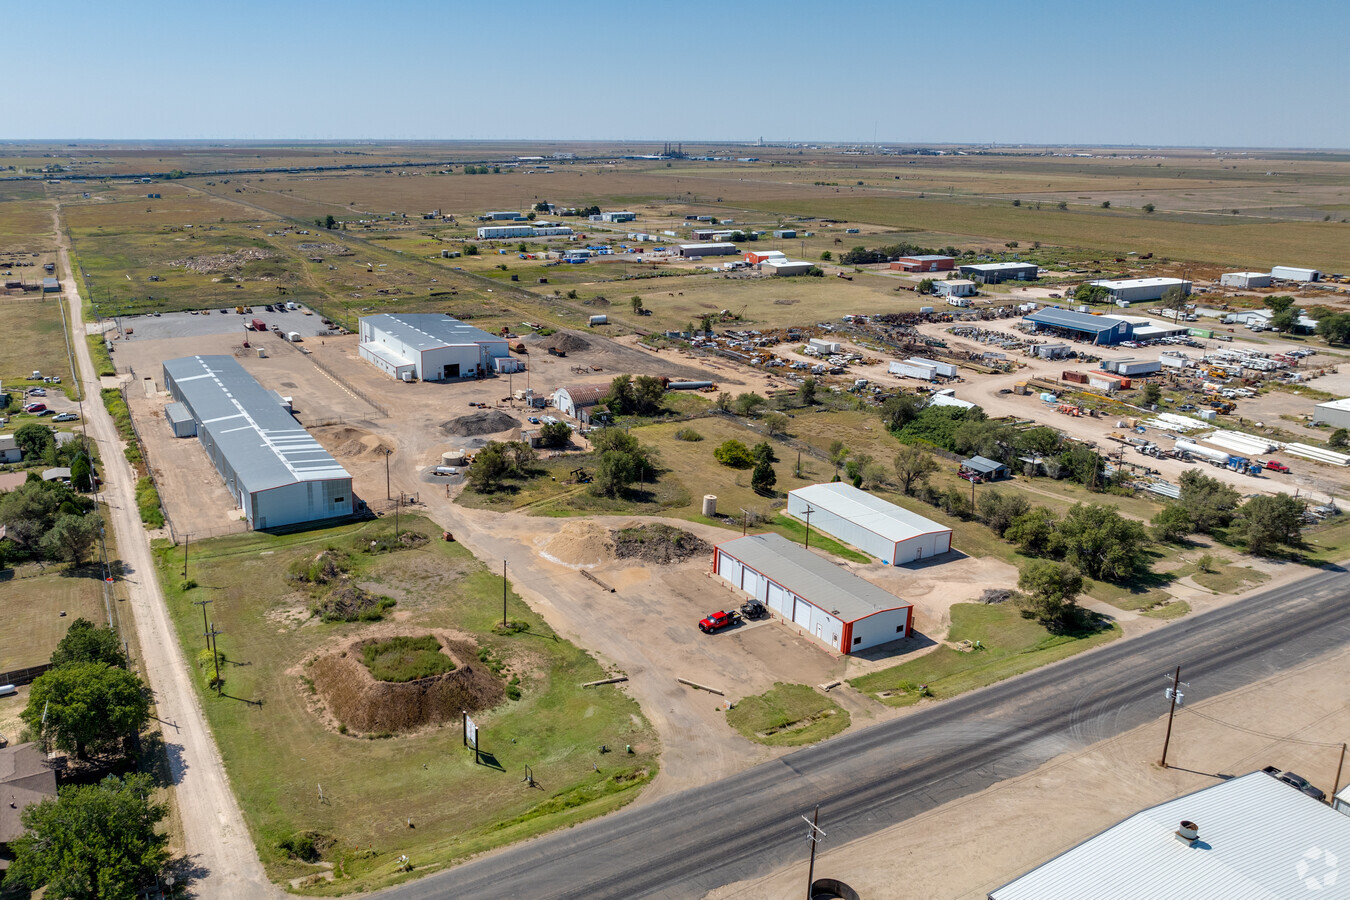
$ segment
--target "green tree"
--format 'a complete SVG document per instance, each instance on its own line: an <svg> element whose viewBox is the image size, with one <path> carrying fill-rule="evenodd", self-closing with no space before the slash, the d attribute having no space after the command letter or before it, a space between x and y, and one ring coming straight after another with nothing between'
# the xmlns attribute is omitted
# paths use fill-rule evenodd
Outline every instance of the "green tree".
<svg viewBox="0 0 1350 900"><path fill-rule="evenodd" d="M760 458L755 465L751 477L751 485L753 490L762 494L772 491L776 483L776 474L770 462L764 458Z"/></svg>
<svg viewBox="0 0 1350 900"><path fill-rule="evenodd" d="M1104 463L1098 452L1081 444L1074 444L1060 454L1059 461L1070 479L1094 490L1100 491L1105 488Z"/></svg>
<svg viewBox="0 0 1350 900"><path fill-rule="evenodd" d="M1264 305L1276 313L1282 313L1293 308L1295 301L1292 296L1284 295L1278 295L1265 298Z"/></svg>
<svg viewBox="0 0 1350 900"><path fill-rule="evenodd" d="M1245 542L1248 552L1258 555L1272 555L1280 545L1297 547L1302 545L1301 529L1304 510L1302 504L1288 494L1281 493L1273 496L1258 495L1248 500L1238 511L1233 524L1233 532Z"/></svg>
<svg viewBox="0 0 1350 900"><path fill-rule="evenodd" d="M466 477L470 488L479 493L492 493L499 489L510 468L502 444L495 442L490 442L478 451L468 469Z"/></svg>
<svg viewBox="0 0 1350 900"><path fill-rule="evenodd" d="M731 468L746 469L755 465L756 461L750 450L740 441L732 439L726 441L714 450L714 458L720 463Z"/></svg>
<svg viewBox="0 0 1350 900"><path fill-rule="evenodd" d="M1154 204L1150 203L1145 203L1142 208L1146 214L1152 214L1156 208Z"/></svg>
<svg viewBox="0 0 1350 900"><path fill-rule="evenodd" d="M1350 446L1350 431L1344 428L1337 428L1331 434L1328 439L1328 446L1333 449L1342 450Z"/></svg>
<svg viewBox="0 0 1350 900"><path fill-rule="evenodd" d="M824 250L820 255L820 260L829 262L832 258L832 252L828 250Z"/></svg>
<svg viewBox="0 0 1350 900"><path fill-rule="evenodd" d="M537 457L535 452L528 442L522 441L510 441L502 444L502 454L508 468L507 474L515 476L527 476Z"/></svg>
<svg viewBox="0 0 1350 900"><path fill-rule="evenodd" d="M54 668L66 665L95 662L123 669L127 668L127 660L117 634L111 628L97 626L81 616L72 623L52 654L49 665Z"/></svg>
<svg viewBox="0 0 1350 900"><path fill-rule="evenodd" d="M892 459L892 468L905 494L912 494L915 484L926 482L931 475L939 470L938 464L931 454L916 446L903 446Z"/></svg>
<svg viewBox="0 0 1350 900"><path fill-rule="evenodd" d="M137 891L161 873L169 858L165 848L169 837L156 827L167 816L167 806L151 802L154 785L148 774L132 774L123 779L110 776L96 785L73 785L60 789L58 796L27 807L21 817L25 833L12 843L15 860L6 880L33 889L47 887L44 896L72 900L120 900L138 895Z"/></svg>
<svg viewBox="0 0 1350 900"><path fill-rule="evenodd" d="M1045 507L1034 506L1026 512L1016 517L1005 531L1003 537L1016 545L1023 554L1033 556L1053 556L1058 550L1058 521L1053 512Z"/></svg>
<svg viewBox="0 0 1350 900"><path fill-rule="evenodd" d="M591 493L612 498L617 497L639 478L639 463L632 454L616 450L610 450L601 454L594 477L589 488Z"/></svg>
<svg viewBox="0 0 1350 900"><path fill-rule="evenodd" d="M887 429L893 432L898 431L917 418L924 407L924 402L917 394L899 394L884 400L880 410L882 419Z"/></svg>
<svg viewBox="0 0 1350 900"><path fill-rule="evenodd" d="M769 435L782 435L786 433L789 423L789 417L779 412L770 412L765 415L763 419L766 431Z"/></svg>
<svg viewBox="0 0 1350 900"><path fill-rule="evenodd" d="M333 215L330 214L325 217L324 227L328 230L334 230L337 226L337 221Z"/></svg>
<svg viewBox="0 0 1350 900"><path fill-rule="evenodd" d="M25 459L31 462L53 460L56 447L52 428L46 424L35 422L23 425L14 432L15 443Z"/></svg>
<svg viewBox="0 0 1350 900"><path fill-rule="evenodd" d="M751 449L751 453L757 463L763 461L771 464L779 460L778 459L771 443L767 441L760 441Z"/></svg>
<svg viewBox="0 0 1350 900"><path fill-rule="evenodd" d="M1111 209L1111 203L1108 199L1107 201L1103 201L1100 205L1103 209Z"/></svg>
<svg viewBox="0 0 1350 900"><path fill-rule="evenodd" d="M700 316L699 330L704 333L711 333L713 330L713 315L709 313L706 313Z"/></svg>
<svg viewBox="0 0 1350 900"><path fill-rule="evenodd" d="M564 422L545 423L540 430L540 441L544 447L552 449L561 448L567 446L571 439L571 428Z"/></svg>
<svg viewBox="0 0 1350 900"><path fill-rule="evenodd" d="M1044 426L1036 426L1019 432L1014 436L1013 443L1014 448L1020 453L1029 453L1043 455L1048 455L1058 450L1062 442L1062 437L1055 429Z"/></svg>
<svg viewBox="0 0 1350 900"><path fill-rule="evenodd" d="M612 379L609 391L603 401L612 413L616 415L627 415L636 411L636 405L632 375L622 374Z"/></svg>
<svg viewBox="0 0 1350 900"><path fill-rule="evenodd" d="M1015 520L1029 511L1031 506L1028 500L1020 493L1005 493L990 489L982 492L977 502L977 513L980 519L996 534L1001 537L1005 534Z"/></svg>
<svg viewBox="0 0 1350 900"><path fill-rule="evenodd" d="M1195 528L1190 515L1181 503L1169 503L1152 518L1151 522L1155 538L1161 542L1175 543L1190 535Z"/></svg>
<svg viewBox="0 0 1350 900"><path fill-rule="evenodd" d="M1077 286L1072 295L1075 302L1082 304L1093 304L1106 302L1110 296L1110 291L1102 285L1088 283L1084 283Z"/></svg>
<svg viewBox="0 0 1350 900"><path fill-rule="evenodd" d="M149 720L149 703L145 686L139 677L129 671L100 662L83 662L64 665L46 672L32 683L28 705L21 716L31 733L38 735L44 744L74 754L80 759L117 750L141 731Z"/></svg>
<svg viewBox="0 0 1350 900"><path fill-rule="evenodd" d="M1188 304L1189 294L1179 285L1172 285L1165 290L1161 299L1161 308L1174 312L1174 320L1180 320Z"/></svg>
<svg viewBox="0 0 1350 900"><path fill-rule="evenodd" d="M1061 211L1066 211L1068 208L1068 204L1064 201L1060 201L1057 205L1057 209Z"/></svg>
<svg viewBox="0 0 1350 900"><path fill-rule="evenodd" d="M1271 317L1270 324L1271 328L1283 333L1288 333L1293 331L1297 325L1298 319L1298 314L1296 310L1288 309L1276 313Z"/></svg>
<svg viewBox="0 0 1350 900"><path fill-rule="evenodd" d="M1179 478L1180 494L1179 501L1191 518L1195 531L1204 534L1211 534L1217 529L1225 527L1231 522L1240 500L1240 494L1228 485L1194 469L1189 469Z"/></svg>
<svg viewBox="0 0 1350 900"><path fill-rule="evenodd" d="M98 537L101 526L101 518L95 514L64 514L59 516L41 540L41 548L48 557L62 560L77 566L83 563Z"/></svg>
<svg viewBox="0 0 1350 900"><path fill-rule="evenodd" d="M1317 335L1331 343L1343 343L1350 342L1350 313L1339 313L1325 316L1318 320L1315 331Z"/></svg>
<svg viewBox="0 0 1350 900"><path fill-rule="evenodd" d="M797 394L800 402L804 405L809 406L814 405L817 401L818 381L813 377L807 376L798 388Z"/></svg>
<svg viewBox="0 0 1350 900"><path fill-rule="evenodd" d="M643 299L639 296L635 295L630 298L630 304L633 314L640 315L644 307Z"/></svg>
<svg viewBox="0 0 1350 900"><path fill-rule="evenodd" d="M1065 558L1090 577L1116 581L1129 579L1146 568L1148 537L1143 526L1139 522L1122 517L1115 506L1077 503L1073 506L1060 524L1058 536Z"/></svg>
<svg viewBox="0 0 1350 900"><path fill-rule="evenodd" d="M1072 628L1079 619L1080 611L1075 601L1083 588L1083 575L1073 565L1043 560L1032 560L1023 567L1019 576L1018 587L1024 593L1019 603L1024 615L1037 621L1052 632L1061 632Z"/></svg>
<svg viewBox="0 0 1350 900"><path fill-rule="evenodd" d="M650 416L655 415L661 412L666 389L665 384L657 377L645 375L640 375L633 380L632 389L632 394L635 410L639 415Z"/></svg>
<svg viewBox="0 0 1350 900"><path fill-rule="evenodd" d="M1141 396L1144 403L1150 405L1155 405L1161 401L1162 397L1162 392L1159 385L1152 382L1148 382L1143 387Z"/></svg>
<svg viewBox="0 0 1350 900"><path fill-rule="evenodd" d="M753 416L758 409L766 404L767 400L762 396L754 392L741 393L735 398L734 405L735 410L738 415L748 417Z"/></svg>

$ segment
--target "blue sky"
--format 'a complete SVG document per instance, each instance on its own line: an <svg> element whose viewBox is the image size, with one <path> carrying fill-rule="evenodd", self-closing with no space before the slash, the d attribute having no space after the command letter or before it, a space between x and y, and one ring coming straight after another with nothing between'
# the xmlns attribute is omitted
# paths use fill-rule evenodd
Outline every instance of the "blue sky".
<svg viewBox="0 0 1350 900"><path fill-rule="evenodd" d="M1027 2L982 0L809 3L478 2L182 2L77 2L9 4L5 16L11 49L0 60L7 109L0 139L364 139L755 140L1044 143L1350 148L1350 64L1342 42L1350 29L1350 1L1318 0L1280 4L1229 0Z"/></svg>

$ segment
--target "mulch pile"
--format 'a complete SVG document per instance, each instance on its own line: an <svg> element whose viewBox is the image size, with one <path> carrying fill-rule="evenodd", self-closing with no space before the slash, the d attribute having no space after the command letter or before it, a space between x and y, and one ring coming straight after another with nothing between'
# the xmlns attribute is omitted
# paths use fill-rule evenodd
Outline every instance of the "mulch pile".
<svg viewBox="0 0 1350 900"><path fill-rule="evenodd" d="M445 434L455 436L473 436L493 434L522 426L519 420L499 410L488 410L474 413L443 422L440 427Z"/></svg>
<svg viewBox="0 0 1350 900"><path fill-rule="evenodd" d="M635 558L657 564L668 564L682 561L695 556L705 555L711 552L712 545L690 532L664 524L645 524L612 532L615 548L615 555L619 558Z"/></svg>

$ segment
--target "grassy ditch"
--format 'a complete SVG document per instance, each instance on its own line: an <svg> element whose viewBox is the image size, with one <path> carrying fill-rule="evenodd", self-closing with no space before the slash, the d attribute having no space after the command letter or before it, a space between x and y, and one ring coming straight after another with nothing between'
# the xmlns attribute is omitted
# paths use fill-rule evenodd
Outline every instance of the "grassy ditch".
<svg viewBox="0 0 1350 900"><path fill-rule="evenodd" d="M942 699L983 687L1073 655L1119 637L1122 632L1118 625L1099 626L1076 634L1053 634L1033 620L1024 618L1012 604L993 605L961 603L952 606L948 642L979 642L981 649L962 651L943 644L922 656L899 665L850 680L850 685L890 706L909 706L926 697Z"/></svg>
<svg viewBox="0 0 1350 900"><path fill-rule="evenodd" d="M772 746L799 746L816 742L833 736L848 728L851 715L831 699L807 685L780 683L763 694L742 698L727 714L728 723L749 740Z"/></svg>
<svg viewBox="0 0 1350 900"><path fill-rule="evenodd" d="M430 539L408 545L383 540L391 531L383 520L278 536L255 532L192 543L188 582L182 582L183 547L157 546L157 568L185 655L192 659L201 647L201 609L191 603L207 599L225 659L220 696L201 680L200 698L268 875L279 882L314 875L318 870L291 850L314 846L317 861L333 864L336 879L302 886L301 893L332 895L374 890L407 877L398 871L398 857L405 853L423 875L467 856L603 814L632 800L657 769L658 740L633 701L619 687L579 688L606 674L588 654L558 636L513 593L507 594L514 628L499 634L503 583L459 544L439 541L440 529L426 520L408 516L401 525ZM404 733L358 736L321 714L324 693L316 656L350 651L364 640L385 642L399 634L453 633L477 651L476 659L462 661L502 680L506 700L473 716L482 731L482 763L464 748L457 720ZM397 599L396 622L322 622L314 612L311 597L290 575L330 551L345 555L351 585ZM528 763L539 786L530 789L521 780ZM372 541L400 549L367 554ZM601 756L601 744L634 751Z"/></svg>
<svg viewBox="0 0 1350 900"><path fill-rule="evenodd" d="M142 521L148 528L159 528L164 526L165 520L159 494L153 481L148 475L137 480L136 495L138 510Z"/></svg>

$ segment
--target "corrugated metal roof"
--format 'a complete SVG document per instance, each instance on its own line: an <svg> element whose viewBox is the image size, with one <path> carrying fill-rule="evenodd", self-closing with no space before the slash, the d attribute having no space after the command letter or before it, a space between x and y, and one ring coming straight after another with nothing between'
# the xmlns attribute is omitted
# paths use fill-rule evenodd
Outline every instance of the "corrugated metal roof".
<svg viewBox="0 0 1350 900"><path fill-rule="evenodd" d="M172 379L180 399L192 413L200 429L206 430L229 462L246 492L253 493L299 482L351 479L350 474L308 433L268 390L264 389L233 357L219 355L186 357L163 362L165 376Z"/></svg>
<svg viewBox="0 0 1350 900"><path fill-rule="evenodd" d="M590 405L598 402L609 393L611 385L606 382L600 383L570 386L558 389L567 393L574 406Z"/></svg>
<svg viewBox="0 0 1350 900"><path fill-rule="evenodd" d="M393 336L419 352L450 346L461 346L478 343L504 343L505 339L497 336L448 316L436 314L382 314L361 318L362 324L369 323L373 333L377 331Z"/></svg>
<svg viewBox="0 0 1350 900"><path fill-rule="evenodd" d="M949 528L843 482L833 482L806 486L789 492L816 508L823 509L848 520L891 541L901 541L925 534L951 532Z"/></svg>
<svg viewBox="0 0 1350 900"><path fill-rule="evenodd" d="M1190 285L1189 281L1182 279L1166 277L1149 277L1145 278L1112 280L1096 280L1089 283L1101 286L1111 290L1125 289L1138 287L1175 286Z"/></svg>
<svg viewBox="0 0 1350 900"><path fill-rule="evenodd" d="M912 255L898 258L897 261L915 261L926 262L933 261L954 260L953 257L942 255Z"/></svg>
<svg viewBox="0 0 1350 900"><path fill-rule="evenodd" d="M1000 263L974 264L964 265L960 267L963 270L969 269L979 272L992 272L1022 270L1028 269L1035 270L1039 268L1036 264L1011 262L1004 262Z"/></svg>
<svg viewBox="0 0 1350 900"><path fill-rule="evenodd" d="M1350 897L1350 878L1336 879L1336 862L1350 859L1350 818L1262 772L1255 772L1144 810L989 894L991 900L1266 900L1315 896L1327 900ZM1190 847L1174 835L1183 819L1197 824L1200 840ZM1317 887L1309 887L1308 878L1317 879Z"/></svg>
<svg viewBox="0 0 1350 900"><path fill-rule="evenodd" d="M165 409L166 419L174 425L192 420L192 414L184 404L180 402L174 402L166 405Z"/></svg>
<svg viewBox="0 0 1350 900"><path fill-rule="evenodd" d="M849 623L881 611L910 607L910 603L831 563L775 533L740 537L718 545L718 549L737 559L822 609Z"/></svg>
<svg viewBox="0 0 1350 900"><path fill-rule="evenodd" d="M1108 316L1097 316L1055 307L1048 307L1036 311L1023 318L1034 323L1094 332L1105 332L1129 324L1120 319Z"/></svg>
<svg viewBox="0 0 1350 900"><path fill-rule="evenodd" d="M988 474L994 473L1001 469L1006 468L1002 463L977 455L962 461L962 466L977 472Z"/></svg>

